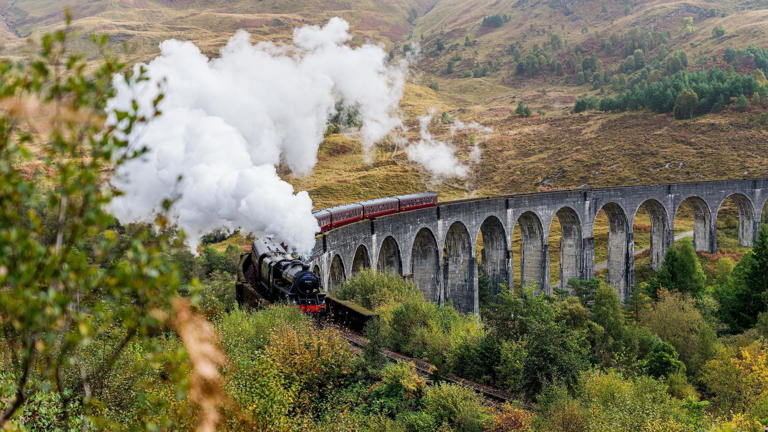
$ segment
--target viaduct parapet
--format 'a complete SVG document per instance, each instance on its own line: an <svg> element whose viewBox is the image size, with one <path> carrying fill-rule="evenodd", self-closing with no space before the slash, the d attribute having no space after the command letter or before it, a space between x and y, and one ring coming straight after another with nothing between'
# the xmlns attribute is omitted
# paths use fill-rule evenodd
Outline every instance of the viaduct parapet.
<svg viewBox="0 0 768 432"><path fill-rule="evenodd" d="M436 207L397 214L344 226L318 236L312 259L313 268L331 292L360 269L372 267L380 271L392 271L414 280L428 300L439 303L451 303L461 312L479 312L477 240L482 236L481 269L493 282L513 284L513 262L519 260L522 286L536 285L537 291L551 294L550 271L550 249L558 247L560 252L560 283L563 288L569 278L592 279L595 273L595 246L593 227L599 211L604 210L610 225L607 248L607 280L626 301L634 281L634 221L641 207L650 215L650 249L651 267L660 268L666 250L674 241L674 224L677 211L685 202L693 209L695 250L713 253L717 250L717 214L724 202L730 198L739 209L738 236L740 245L751 246L757 234L764 208L768 199L768 179L756 180L736 180L602 188L523 194L443 202ZM556 215L559 221L562 234L560 244L550 245L547 240ZM514 229L519 225L522 233L522 248L514 255L510 246Z"/></svg>

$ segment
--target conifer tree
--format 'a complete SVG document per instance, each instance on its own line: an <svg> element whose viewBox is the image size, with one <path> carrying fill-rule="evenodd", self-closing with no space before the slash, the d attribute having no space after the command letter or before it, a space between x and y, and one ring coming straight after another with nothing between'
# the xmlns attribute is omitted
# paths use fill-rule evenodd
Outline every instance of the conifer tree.
<svg viewBox="0 0 768 432"><path fill-rule="evenodd" d="M664 263L656 276L649 281L649 295L656 299L656 293L661 288L672 291L677 291L690 294L698 298L703 292L705 288L705 277L692 243L689 239L685 239L680 242L680 248L678 251L673 245L668 249L665 255Z"/></svg>

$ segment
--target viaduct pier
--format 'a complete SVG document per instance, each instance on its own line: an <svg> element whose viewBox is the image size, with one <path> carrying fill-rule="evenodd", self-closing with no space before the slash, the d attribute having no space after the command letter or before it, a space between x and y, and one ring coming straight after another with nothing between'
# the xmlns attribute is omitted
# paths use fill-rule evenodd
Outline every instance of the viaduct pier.
<svg viewBox="0 0 768 432"><path fill-rule="evenodd" d="M594 224L598 213L603 210L609 222L607 253L607 280L626 301L634 281L634 220L641 209L650 215L650 255L652 269L660 268L666 250L674 241L674 224L677 211L686 204L693 209L694 227L694 244L697 251L717 252L716 222L719 210L726 200L733 201L738 209L738 240L741 245L751 246L758 232L761 218L768 199L768 179L754 180L731 180L639 186L614 187L522 194L442 202L436 207L395 214L340 227L318 236L311 260L312 266L330 292L360 269L371 267L383 271L392 271L414 280L429 301L452 304L461 312L479 312L477 240L482 237L482 271L495 283L513 284L513 262L519 260L522 286L534 284L539 292L551 293L550 274L550 249L559 247L561 287L571 278L586 280L594 277L595 259ZM556 215L562 233L560 244L550 245L547 241ZM511 249L512 233L517 225L522 233L522 246L516 255Z"/></svg>

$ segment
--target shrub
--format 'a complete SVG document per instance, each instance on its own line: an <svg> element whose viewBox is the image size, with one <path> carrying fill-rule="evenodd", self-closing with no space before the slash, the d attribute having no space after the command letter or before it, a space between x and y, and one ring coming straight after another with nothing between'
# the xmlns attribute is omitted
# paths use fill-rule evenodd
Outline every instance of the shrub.
<svg viewBox="0 0 768 432"><path fill-rule="evenodd" d="M527 355L523 363L522 381L521 386L527 397L532 399L538 394L546 383L561 382L573 389L581 372L589 366L588 361L589 346L583 332L569 329L561 323L557 322L551 323L535 323L530 327L530 331L526 338Z"/></svg>
<svg viewBox="0 0 768 432"><path fill-rule="evenodd" d="M344 300L349 300L371 310L378 310L385 307L420 299L423 300L423 296L416 285L391 272L385 273L380 273L370 269L365 269L346 281L342 286L337 295Z"/></svg>
<svg viewBox="0 0 768 432"><path fill-rule="evenodd" d="M686 370L685 366L678 358L678 354L673 346L663 341L655 335L649 352L640 363L640 367L649 375L656 378L668 377L682 371Z"/></svg>
<svg viewBox="0 0 768 432"><path fill-rule="evenodd" d="M500 364L502 344L499 339L491 335L484 334L482 335L466 335L462 337L460 342L453 347L448 355L448 360L451 371L458 375L481 383L494 385L496 381L496 368Z"/></svg>
<svg viewBox="0 0 768 432"><path fill-rule="evenodd" d="M205 318L212 319L226 312L234 309L237 303L235 297L233 286L234 276L225 272L216 271L206 279L201 282L197 290L199 297L198 305Z"/></svg>
<svg viewBox="0 0 768 432"><path fill-rule="evenodd" d="M502 26L505 22L504 17L498 14L493 15L484 17L482 21L482 27L492 27L497 28Z"/></svg>
<svg viewBox="0 0 768 432"><path fill-rule="evenodd" d="M501 347L501 358L496 368L496 386L505 390L511 393L521 392L523 380L523 373L527 352L523 343L504 341Z"/></svg>
<svg viewBox="0 0 768 432"><path fill-rule="evenodd" d="M248 362L256 352L265 347L269 340L270 336L276 329L287 325L298 328L308 325L307 317L298 308L287 305L276 305L254 313L250 313L236 308L229 312L220 316L214 323L226 352L230 359L242 359Z"/></svg>
<svg viewBox="0 0 768 432"><path fill-rule="evenodd" d="M581 381L584 394L582 403L590 410L590 430L632 430L636 431L673 430L693 430L690 419L682 401L672 398L668 393L665 385L651 378L643 376L633 379L625 379L615 372L593 371L585 374Z"/></svg>
<svg viewBox="0 0 768 432"><path fill-rule="evenodd" d="M698 96L694 90L686 89L681 92L676 99L673 111L676 119L691 119L696 113L698 108L699 100Z"/></svg>
<svg viewBox="0 0 768 432"><path fill-rule="evenodd" d="M516 114L522 117L528 117L531 115L531 111L527 104L526 104L522 101L520 101L517 106L516 110L515 111Z"/></svg>
<svg viewBox="0 0 768 432"><path fill-rule="evenodd" d="M754 342L743 348L732 347L720 349L716 357L705 364L702 369L701 380L708 394L714 410L720 414L747 414L756 409L765 409L765 401L768 396L768 352L764 342ZM763 417L767 412L762 411Z"/></svg>
<svg viewBox="0 0 768 432"><path fill-rule="evenodd" d="M469 388L452 384L442 383L427 389L424 401L426 413L454 430L469 432L479 432L488 427L491 420L488 409L477 394Z"/></svg>
<svg viewBox="0 0 768 432"><path fill-rule="evenodd" d="M203 250L202 257L204 272L208 276L215 272L226 272L232 274L236 274L241 251L236 245L228 245L224 252L219 252L211 246L206 246Z"/></svg>
<svg viewBox="0 0 768 432"><path fill-rule="evenodd" d="M371 408L376 412L391 415L418 408L426 387L426 381L418 375L412 364L404 362L389 363L382 371L381 382L375 385L371 392ZM410 419L411 422L416 419Z"/></svg>
<svg viewBox="0 0 768 432"><path fill-rule="evenodd" d="M712 34L713 38L719 38L723 37L726 33L725 29L722 25L718 25L713 28Z"/></svg>
<svg viewBox="0 0 768 432"><path fill-rule="evenodd" d="M736 110L740 112L746 112L749 108L749 102L745 95L743 94L742 94L737 97L737 100L735 106Z"/></svg>
<svg viewBox="0 0 768 432"><path fill-rule="evenodd" d="M655 333L664 341L672 345L675 349L683 362L690 369L692 362L698 351L699 341L703 337L706 324L692 299L684 294L663 291L660 300L653 304L650 310L640 313L640 324L648 328Z"/></svg>
<svg viewBox="0 0 768 432"><path fill-rule="evenodd" d="M578 113L590 110L598 109L598 102L596 98L592 97L581 96L576 102L572 111L572 113Z"/></svg>
<svg viewBox="0 0 768 432"><path fill-rule="evenodd" d="M505 403L502 407L500 412L494 417L491 432L532 432L534 419L536 418L536 413L510 405L509 403Z"/></svg>
<svg viewBox="0 0 768 432"><path fill-rule="evenodd" d="M666 252L662 266L657 274L650 280L648 285L649 291L648 293L651 297L656 298L658 287L670 291L676 291L689 294L695 297L700 297L703 293L705 289L705 277L692 243L691 239L684 239L679 242L679 251L673 244Z"/></svg>

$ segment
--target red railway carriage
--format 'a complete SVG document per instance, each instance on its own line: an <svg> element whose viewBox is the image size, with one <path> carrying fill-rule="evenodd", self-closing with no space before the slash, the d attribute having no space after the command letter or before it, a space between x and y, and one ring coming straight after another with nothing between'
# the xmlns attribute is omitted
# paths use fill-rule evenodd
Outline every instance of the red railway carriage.
<svg viewBox="0 0 768 432"><path fill-rule="evenodd" d="M363 219L363 206L358 203L354 203L336 207L329 209L331 216L331 228L334 228L359 221Z"/></svg>
<svg viewBox="0 0 768 432"><path fill-rule="evenodd" d="M399 210L399 200L394 197L389 198L384 198L361 202L364 209L364 218L368 219L381 216L397 213Z"/></svg>
<svg viewBox="0 0 768 432"><path fill-rule="evenodd" d="M407 211L436 206L438 197L437 193L430 192L406 195L396 197L400 202L400 212Z"/></svg>
<svg viewBox="0 0 768 432"><path fill-rule="evenodd" d="M327 210L319 210L321 211L312 212L316 219L320 228L320 232L324 232L331 228L331 213Z"/></svg>

